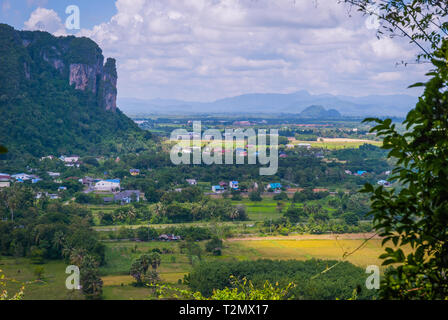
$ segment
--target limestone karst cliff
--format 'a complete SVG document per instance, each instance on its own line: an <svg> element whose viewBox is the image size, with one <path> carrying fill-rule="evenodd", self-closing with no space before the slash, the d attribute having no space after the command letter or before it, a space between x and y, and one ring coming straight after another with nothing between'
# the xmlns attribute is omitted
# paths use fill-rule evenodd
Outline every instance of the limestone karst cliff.
<svg viewBox="0 0 448 320"><path fill-rule="evenodd" d="M28 154L38 156L71 153L92 155L136 150L142 147L144 134L133 121L126 117L117 107L117 78L116 61L111 58L105 59L99 46L91 39L71 36L65 37L56 37L46 32L34 31L19 31L5 24L0 24L0 117L2 121L0 128L0 144L7 146L10 151L7 156Z"/></svg>
<svg viewBox="0 0 448 320"><path fill-rule="evenodd" d="M88 91L97 97L98 106L110 111L115 112L117 107L116 105L117 87L117 76L115 60L110 58L104 64L104 58L101 50L95 42L88 38L78 38L73 36L65 37L55 37L45 32L36 31L32 32L28 31L17 31L7 25L2 25L2 30L12 43L16 45L15 51L19 53L19 60L23 60L19 65L19 70L14 70L19 73L18 82L25 80L29 81L39 73L46 67L51 67L58 71L59 75L77 90ZM3 87L0 83L0 93Z"/></svg>

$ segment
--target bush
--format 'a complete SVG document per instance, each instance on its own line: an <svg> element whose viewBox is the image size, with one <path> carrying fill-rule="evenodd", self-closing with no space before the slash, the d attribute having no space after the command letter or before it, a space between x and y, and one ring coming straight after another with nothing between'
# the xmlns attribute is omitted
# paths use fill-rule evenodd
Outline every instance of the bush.
<svg viewBox="0 0 448 320"><path fill-rule="evenodd" d="M254 191L249 194L249 199L252 201L257 202L262 201L262 198L260 192L256 192Z"/></svg>
<svg viewBox="0 0 448 320"><path fill-rule="evenodd" d="M328 272L314 278L320 272L338 263L338 261L312 259L305 261L290 260L286 261L263 260L251 261L222 261L206 262L194 267L191 273L184 277L184 281L192 291L198 291L205 296L210 296L214 289L221 290L227 287L233 287L230 279L231 275L240 280L244 278L253 282L255 288L262 288L266 281L277 283L281 286L286 286L292 282L296 285L291 292L291 298L296 299L330 300L341 299L348 299L352 297L354 290L365 287L365 270L348 262L341 262ZM376 290L359 290L357 299L373 299L376 295Z"/></svg>
<svg viewBox="0 0 448 320"><path fill-rule="evenodd" d="M36 264L43 264L44 262L44 257L45 253L44 250L41 249L37 247L33 247L30 249L30 253L31 263Z"/></svg>
<svg viewBox="0 0 448 320"><path fill-rule="evenodd" d="M37 280L42 280L43 278L43 277L45 270L43 266L37 266L34 270L34 275L36 276Z"/></svg>
<svg viewBox="0 0 448 320"><path fill-rule="evenodd" d="M215 237L211 239L211 240L206 243L205 247L207 252L213 252L218 249L221 250L223 245L223 241L220 239L216 237Z"/></svg>
<svg viewBox="0 0 448 320"><path fill-rule="evenodd" d="M281 192L281 193L274 195L273 200L280 201L285 201L289 200L288 196L285 192Z"/></svg>

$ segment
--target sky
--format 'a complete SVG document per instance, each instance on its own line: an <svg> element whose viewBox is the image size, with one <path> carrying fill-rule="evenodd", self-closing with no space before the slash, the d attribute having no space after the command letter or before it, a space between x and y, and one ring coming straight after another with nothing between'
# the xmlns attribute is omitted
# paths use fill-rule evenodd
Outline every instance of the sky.
<svg viewBox="0 0 448 320"><path fill-rule="evenodd" d="M128 97L144 99L177 99L193 101L209 101L249 93L290 93L301 90L307 90L314 94L328 93L341 95L362 96L373 94L419 94L415 89L406 89L412 83L424 81L427 65L415 64L416 49L404 39L377 38L377 23L335 0L91 0L0 0L0 22L9 24L20 30L44 30L59 36L71 34L90 37L100 45L106 57L116 57L119 77L118 92L120 98ZM78 6L80 13L80 30L67 30L65 23L67 18L66 9L70 4ZM411 63L405 66L402 61Z"/></svg>

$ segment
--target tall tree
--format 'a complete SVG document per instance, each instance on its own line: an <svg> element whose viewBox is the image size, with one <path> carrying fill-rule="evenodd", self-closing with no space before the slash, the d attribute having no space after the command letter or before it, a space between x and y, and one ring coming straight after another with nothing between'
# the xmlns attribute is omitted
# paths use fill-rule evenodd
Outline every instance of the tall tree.
<svg viewBox="0 0 448 320"><path fill-rule="evenodd" d="M82 291L86 297L86 298L96 300L101 299L102 293L103 282L99 275L99 269L98 271L99 264L97 260L92 256L87 254L83 257L82 262L80 266L80 271L81 275L80 280Z"/></svg>
<svg viewBox="0 0 448 320"><path fill-rule="evenodd" d="M448 295L448 203L448 24L448 5L447 1L423 0L400 1L396 0L344 0L366 14L375 15L383 24L378 35L405 36L422 50L416 60L424 59L432 63L434 69L426 75L432 78L427 82L413 85L424 87L424 93L415 108L409 112L404 122L406 133L399 133L391 119L365 119L378 123L371 131L383 137L383 148L389 150L388 157L396 159L396 166L390 179L397 182L402 188L398 190L394 188L386 190L381 186L365 185L363 192L371 193L371 212L374 217L375 227L379 234L384 237L383 245L392 242L394 246L387 246L382 257L384 265L399 264L386 272L381 288L382 297L390 299L447 299ZM406 255L402 248L407 244L413 249Z"/></svg>

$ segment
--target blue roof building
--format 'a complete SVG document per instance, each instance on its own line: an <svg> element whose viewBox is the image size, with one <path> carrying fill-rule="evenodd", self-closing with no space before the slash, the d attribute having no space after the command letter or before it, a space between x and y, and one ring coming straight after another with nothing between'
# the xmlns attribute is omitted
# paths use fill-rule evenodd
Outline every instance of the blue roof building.
<svg viewBox="0 0 448 320"><path fill-rule="evenodd" d="M237 181L230 181L229 186L231 188L237 190L239 187L239 182Z"/></svg>
<svg viewBox="0 0 448 320"><path fill-rule="evenodd" d="M282 187L283 186L279 183L272 183L268 185L268 188L273 189L281 189Z"/></svg>
<svg viewBox="0 0 448 320"><path fill-rule="evenodd" d="M222 187L218 185L216 186L212 186L212 191L216 193L217 192L221 192L225 190L224 187Z"/></svg>
<svg viewBox="0 0 448 320"><path fill-rule="evenodd" d="M120 183L120 179L110 179L106 180L103 181L105 181L113 183Z"/></svg>

